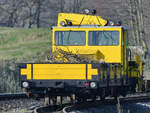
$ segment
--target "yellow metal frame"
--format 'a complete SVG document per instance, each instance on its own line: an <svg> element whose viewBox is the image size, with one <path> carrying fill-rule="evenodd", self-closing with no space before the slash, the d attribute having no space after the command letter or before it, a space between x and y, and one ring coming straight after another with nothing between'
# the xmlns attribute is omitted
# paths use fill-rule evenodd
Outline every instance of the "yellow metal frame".
<svg viewBox="0 0 150 113"><path fill-rule="evenodd" d="M96 25L105 26L107 24L107 20L106 20L99 16L93 15L78 14L72 13L59 13L58 16L58 22L57 26L60 27L61 27L60 23L63 21L66 25L68 20L69 21L71 22L73 26L84 25Z"/></svg>
<svg viewBox="0 0 150 113"><path fill-rule="evenodd" d="M27 64L27 68L22 68L21 71L21 76L27 75L25 76L27 76L27 80L32 80L30 79L37 80L63 80L61 79L68 80L86 80L86 76L88 80L92 80L92 75L98 76L98 69L94 69L92 68L92 64L31 64ZM33 68L30 67L33 66ZM85 66L87 65L87 67Z"/></svg>

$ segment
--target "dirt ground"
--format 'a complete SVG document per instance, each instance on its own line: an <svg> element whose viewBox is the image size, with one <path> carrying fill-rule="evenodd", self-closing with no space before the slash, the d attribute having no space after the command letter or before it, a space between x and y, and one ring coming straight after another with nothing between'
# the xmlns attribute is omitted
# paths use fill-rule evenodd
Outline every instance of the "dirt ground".
<svg viewBox="0 0 150 113"><path fill-rule="evenodd" d="M43 99L39 100L29 99L16 99L18 100L13 99L15 100L7 100L1 101L0 99L0 113L26 113L26 112L31 110L28 110L39 106L43 106L44 104L44 100Z"/></svg>

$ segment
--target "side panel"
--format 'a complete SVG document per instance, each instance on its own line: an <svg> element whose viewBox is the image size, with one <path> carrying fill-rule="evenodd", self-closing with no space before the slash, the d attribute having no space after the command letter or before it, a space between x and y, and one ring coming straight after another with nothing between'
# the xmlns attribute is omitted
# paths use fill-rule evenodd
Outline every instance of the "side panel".
<svg viewBox="0 0 150 113"><path fill-rule="evenodd" d="M85 64L78 64L74 65L68 64L34 64L33 67L33 79L79 79L83 80L81 79L86 79L86 75L85 66L86 68Z"/></svg>
<svg viewBox="0 0 150 113"><path fill-rule="evenodd" d="M63 80L61 79L66 80L72 80L70 79L77 80L84 80L88 79L90 80L92 79L92 75L98 75L98 70L96 69L92 69L92 64L27 64L27 68L25 69L26 68L21 69L21 74L22 76L26 75L27 76L27 80L33 79L34 80Z"/></svg>

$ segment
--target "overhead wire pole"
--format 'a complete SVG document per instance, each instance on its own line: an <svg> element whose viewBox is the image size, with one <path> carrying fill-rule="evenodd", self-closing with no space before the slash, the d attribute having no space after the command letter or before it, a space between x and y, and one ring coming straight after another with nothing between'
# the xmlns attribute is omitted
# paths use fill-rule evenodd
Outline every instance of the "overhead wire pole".
<svg viewBox="0 0 150 113"><path fill-rule="evenodd" d="M140 55L142 59L146 64L146 65L144 69L145 69L146 72L146 70L147 66L146 68L147 65L149 70L150 65L149 67L149 59L145 57L147 57L148 56L149 58L148 46L145 39L144 25L143 16L143 0L130 0L130 4L129 4L131 7L130 12L131 18L132 16L131 23L132 25L130 26L133 26L132 31L133 29L132 33L134 32L137 46L143 46L142 47L142 49L139 47L141 53L140 54L138 50L137 52L138 47L136 49L136 54ZM148 86L147 84L147 80L149 80L149 77L148 76L144 76L144 79L146 79L145 82L145 86L146 90ZM140 81L141 83L141 80Z"/></svg>
<svg viewBox="0 0 150 113"><path fill-rule="evenodd" d="M133 14L134 10L133 5L133 0L129 0L129 5L130 17L131 19L130 20L131 34L133 38L135 41L135 43L138 43L136 38L135 27L135 23L134 22L135 18L134 20L135 16Z"/></svg>
<svg viewBox="0 0 150 113"><path fill-rule="evenodd" d="M132 29L132 35L135 40L136 46L142 46L143 50L142 48L143 52L143 56L146 56L144 55L148 52L148 48L145 40L144 28L143 21L143 11L142 7L143 1L141 0L129 0L130 2L129 1L130 5L130 9L131 21L130 21Z"/></svg>
<svg viewBox="0 0 150 113"><path fill-rule="evenodd" d="M134 0L133 6L134 4L135 9L134 13L135 13L134 17L135 21L135 28L136 36L137 46L138 46L142 45L140 43L141 38L140 40L139 26L140 24L138 16L139 17L138 3L137 0Z"/></svg>
<svg viewBox="0 0 150 113"><path fill-rule="evenodd" d="M145 36L144 27L143 14L143 0L138 0L138 7L139 11L138 9L139 16L138 14L139 18L138 16L139 20L139 29L140 35L141 43L144 48L144 51L147 52L148 52L148 47L146 43Z"/></svg>
<svg viewBox="0 0 150 113"><path fill-rule="evenodd" d="M74 0L73 3L74 1L73 10L74 13L79 13L80 11L81 4L81 0Z"/></svg>
<svg viewBox="0 0 150 113"><path fill-rule="evenodd" d="M146 43L145 36L144 27L143 14L143 0L137 0L137 11L138 25L140 40L140 45L142 45L145 55L148 53L148 47Z"/></svg>

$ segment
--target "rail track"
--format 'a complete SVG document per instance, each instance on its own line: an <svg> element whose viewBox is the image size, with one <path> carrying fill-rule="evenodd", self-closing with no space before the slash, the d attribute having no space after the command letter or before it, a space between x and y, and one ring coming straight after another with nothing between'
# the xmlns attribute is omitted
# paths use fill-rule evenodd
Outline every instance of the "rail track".
<svg viewBox="0 0 150 113"><path fill-rule="evenodd" d="M107 98L103 101L100 101L99 99L95 101L88 100L88 101L81 103L76 103L72 104L70 103L61 105L49 106L45 106L39 107L35 109L34 108L34 113L71 113L69 112L73 113L77 113L76 112L72 112L72 111L77 110L85 109L93 107L96 107L108 105L115 105L119 102L117 101L113 98L109 97ZM145 94L139 93L137 93L133 95L129 95L126 97L119 97L118 99L120 104L129 103L145 102L150 102L150 94L144 93Z"/></svg>
<svg viewBox="0 0 150 113"><path fill-rule="evenodd" d="M67 106L72 106L72 104L62 104L64 105L59 105L47 106L39 107L35 109L34 109L33 113L50 113L54 112L59 113L63 113L63 109Z"/></svg>
<svg viewBox="0 0 150 113"><path fill-rule="evenodd" d="M27 98L29 98L25 95L27 94L23 92L19 93L0 93L0 100L5 100L14 99Z"/></svg>
<svg viewBox="0 0 150 113"><path fill-rule="evenodd" d="M26 96L26 93L22 92L20 93L16 93L12 94L8 93L1 93L0 96L0 113L33 113L30 111L33 111L33 109L38 107L39 106L45 105L44 104L44 98L37 98L32 96L30 97Z"/></svg>
<svg viewBox="0 0 150 113"><path fill-rule="evenodd" d="M103 106L112 105L116 105L117 103L118 102L114 100L114 98L109 97L104 101L100 101L100 99L98 99L95 101L88 100L88 101L81 103L75 102L77 103L71 104L73 103L68 103L60 105L44 106L39 107L41 106L36 106L30 110L27 110L29 111L24 113L68 113L72 111L85 109L87 108ZM119 100L120 104L125 103L131 103L144 102L148 102L146 101L150 102L150 93L137 93L133 95L127 95L127 97L119 97ZM23 99L28 98L25 93L14 93L16 94L2 93L4 94L0 94L0 100L6 100L19 99Z"/></svg>

